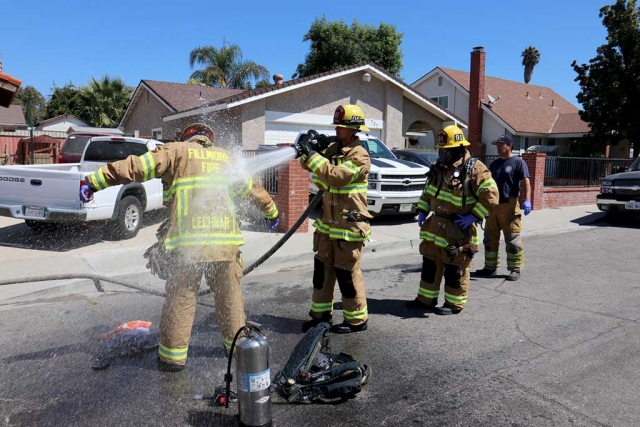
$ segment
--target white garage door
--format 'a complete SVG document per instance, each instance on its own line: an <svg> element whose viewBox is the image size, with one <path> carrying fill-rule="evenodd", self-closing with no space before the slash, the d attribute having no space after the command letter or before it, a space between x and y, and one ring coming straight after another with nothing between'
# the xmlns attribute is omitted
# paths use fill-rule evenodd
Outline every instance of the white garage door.
<svg viewBox="0 0 640 427"><path fill-rule="evenodd" d="M330 135L335 135L335 125L323 125L311 124L307 125L303 124L287 124L270 122L266 122L265 127L265 145L275 145L281 143L293 143L295 140L299 132L305 132L312 128L320 133ZM380 130L376 129L372 129L368 134L380 138Z"/></svg>

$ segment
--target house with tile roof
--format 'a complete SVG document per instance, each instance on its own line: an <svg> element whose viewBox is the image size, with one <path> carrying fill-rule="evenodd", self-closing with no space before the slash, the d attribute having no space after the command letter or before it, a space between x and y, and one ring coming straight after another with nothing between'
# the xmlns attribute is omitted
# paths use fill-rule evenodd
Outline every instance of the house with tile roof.
<svg viewBox="0 0 640 427"><path fill-rule="evenodd" d="M7 108L4 107L0 108L0 130L7 132L13 132L20 129L27 129L27 125L22 107L21 105L11 105Z"/></svg>
<svg viewBox="0 0 640 427"><path fill-rule="evenodd" d="M563 98L551 88L493 77L485 76L485 50L481 47L476 47L471 54L471 67L470 72L437 67L423 76L410 86L450 110L458 116L469 122L469 128L465 132L472 143L482 144L482 150L486 150L486 154L497 154L496 147L490 143L501 134L510 134L514 140L514 151L521 152L533 146L556 146L557 150L549 149L544 151L560 154L570 149L571 143L583 138L589 131L589 125L579 118L578 108ZM427 135L419 141L422 145L433 146L433 135Z"/></svg>
<svg viewBox="0 0 640 427"><path fill-rule="evenodd" d="M150 134L165 140L175 138L186 125L198 121L203 121L211 125L216 132L216 141L227 146L240 146L248 151L262 145L273 145L293 142L299 132L313 129L330 134L336 129L332 124L334 109L341 104L357 104L363 109L370 134L380 138L390 147L404 147L407 136L415 132L433 132L452 122L466 129L466 121L376 65L363 63L284 82L281 74L275 74L273 85L246 91L142 80L135 92L120 125L126 135Z"/></svg>

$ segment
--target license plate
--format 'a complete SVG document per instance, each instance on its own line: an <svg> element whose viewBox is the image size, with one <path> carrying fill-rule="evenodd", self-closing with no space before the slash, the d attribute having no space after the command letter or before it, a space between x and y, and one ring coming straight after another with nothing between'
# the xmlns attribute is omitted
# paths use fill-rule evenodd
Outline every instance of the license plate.
<svg viewBox="0 0 640 427"><path fill-rule="evenodd" d="M629 202L625 203L625 209L632 210L640 210L640 202Z"/></svg>
<svg viewBox="0 0 640 427"><path fill-rule="evenodd" d="M400 204L399 211L402 212L411 212L412 210L413 205L411 204Z"/></svg>
<svg viewBox="0 0 640 427"><path fill-rule="evenodd" d="M25 206L25 211L24 215L28 217L40 218L44 218L45 216L45 208L43 207Z"/></svg>

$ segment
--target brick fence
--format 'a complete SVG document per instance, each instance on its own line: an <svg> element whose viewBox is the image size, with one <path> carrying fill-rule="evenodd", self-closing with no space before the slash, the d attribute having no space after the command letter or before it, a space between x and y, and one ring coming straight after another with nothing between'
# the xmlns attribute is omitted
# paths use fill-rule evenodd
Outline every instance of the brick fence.
<svg viewBox="0 0 640 427"><path fill-rule="evenodd" d="M593 204L596 204L596 196L600 190L599 186L575 186L553 187L544 187L545 175L546 153L526 153L521 156L527 164L529 171L532 190L531 202L534 210L556 207L564 207Z"/></svg>
<svg viewBox="0 0 640 427"><path fill-rule="evenodd" d="M278 168L277 173L277 193L274 198L276 204L278 208L280 222L278 227L278 231L284 232L288 231L303 213L309 203L309 189L310 175L308 171L302 168L298 159L292 160ZM307 218L295 232L308 232L309 222Z"/></svg>

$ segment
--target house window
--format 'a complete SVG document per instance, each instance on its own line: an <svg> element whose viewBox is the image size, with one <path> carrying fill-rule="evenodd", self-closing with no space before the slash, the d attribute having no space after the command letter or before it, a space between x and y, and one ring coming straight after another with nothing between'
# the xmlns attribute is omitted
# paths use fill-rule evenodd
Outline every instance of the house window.
<svg viewBox="0 0 640 427"><path fill-rule="evenodd" d="M525 137L524 140L524 148L525 150L529 148L530 144L530 139L529 137Z"/></svg>
<svg viewBox="0 0 640 427"><path fill-rule="evenodd" d="M438 86L442 86L443 84L443 78L444 77L440 76L438 78Z"/></svg>
<svg viewBox="0 0 640 427"><path fill-rule="evenodd" d="M444 108L448 108L448 96L441 96L439 97L432 97L431 99L438 104Z"/></svg>
<svg viewBox="0 0 640 427"><path fill-rule="evenodd" d="M153 139L160 140L162 139L162 128L160 127L161 128L156 128L152 129L152 135Z"/></svg>

